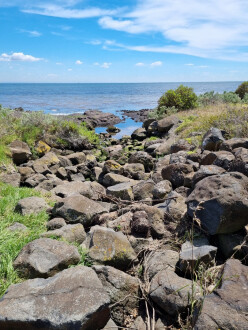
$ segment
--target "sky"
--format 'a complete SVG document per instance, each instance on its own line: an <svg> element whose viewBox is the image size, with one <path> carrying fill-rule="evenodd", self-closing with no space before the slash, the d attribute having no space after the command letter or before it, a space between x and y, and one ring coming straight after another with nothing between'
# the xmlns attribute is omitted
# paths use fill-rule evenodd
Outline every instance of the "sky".
<svg viewBox="0 0 248 330"><path fill-rule="evenodd" d="M239 81L248 80L248 0L102 0L0 0L0 82L93 82L181 82L218 81Z"/></svg>

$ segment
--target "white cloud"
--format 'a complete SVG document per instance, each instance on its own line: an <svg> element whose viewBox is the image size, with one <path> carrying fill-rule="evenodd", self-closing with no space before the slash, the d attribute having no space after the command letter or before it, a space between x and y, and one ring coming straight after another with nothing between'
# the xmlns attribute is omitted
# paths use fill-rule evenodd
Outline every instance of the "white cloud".
<svg viewBox="0 0 248 330"><path fill-rule="evenodd" d="M27 33L29 36L34 37L39 37L43 34L35 30L30 31L30 30L19 29L21 30L18 30L22 33Z"/></svg>
<svg viewBox="0 0 248 330"><path fill-rule="evenodd" d="M194 66L194 64L190 63L188 63L184 65L188 66Z"/></svg>
<svg viewBox="0 0 248 330"><path fill-rule="evenodd" d="M56 62L56 65L62 65L64 64L60 62Z"/></svg>
<svg viewBox="0 0 248 330"><path fill-rule="evenodd" d="M17 53L18 52L10 54L3 53L0 57L0 61L4 61L8 62L13 61L33 62L35 62L43 60L42 58L37 58L31 55L25 55L25 54L21 52Z"/></svg>
<svg viewBox="0 0 248 330"><path fill-rule="evenodd" d="M203 1L195 0L187 0L186 4L184 0L144 0L139 2L133 10L121 15L107 15L99 19L99 24L104 28L127 32L133 34L157 32L163 35L168 46L138 46L132 50L185 54L203 57L226 59L231 59L243 61L248 61L248 53L245 49L248 45L248 26L247 22L248 18L247 0L207 0Z"/></svg>
<svg viewBox="0 0 248 330"><path fill-rule="evenodd" d="M94 45L101 45L102 43L102 41L98 40L91 40L90 42L86 42L89 44Z"/></svg>
<svg viewBox="0 0 248 330"><path fill-rule="evenodd" d="M140 67L145 66L146 65L142 62L139 62L134 65Z"/></svg>
<svg viewBox="0 0 248 330"><path fill-rule="evenodd" d="M162 66L163 63L160 61L156 61L150 64L151 67L155 67Z"/></svg>
<svg viewBox="0 0 248 330"><path fill-rule="evenodd" d="M113 63L105 62L101 65L101 67L106 69L110 68L110 67L112 64Z"/></svg>
<svg viewBox="0 0 248 330"><path fill-rule="evenodd" d="M67 71L71 72L73 70L70 68L68 68Z"/></svg>
<svg viewBox="0 0 248 330"><path fill-rule="evenodd" d="M94 62L93 65L95 66L99 66L101 64L98 62Z"/></svg>
<svg viewBox="0 0 248 330"><path fill-rule="evenodd" d="M84 63L82 61L78 60L74 63L77 65L82 65Z"/></svg>

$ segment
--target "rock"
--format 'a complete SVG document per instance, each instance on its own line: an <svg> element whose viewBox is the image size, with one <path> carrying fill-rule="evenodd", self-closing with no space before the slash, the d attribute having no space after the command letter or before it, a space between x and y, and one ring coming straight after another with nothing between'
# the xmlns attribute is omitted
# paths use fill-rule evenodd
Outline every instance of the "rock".
<svg viewBox="0 0 248 330"><path fill-rule="evenodd" d="M112 196L116 198L120 198L122 200L133 200L134 198L132 190L132 186L135 184L131 182L124 182L107 188L106 194Z"/></svg>
<svg viewBox="0 0 248 330"><path fill-rule="evenodd" d="M218 246L220 250L226 259L232 257L243 260L245 261L248 257L248 243L246 231L242 230L237 232L229 234L219 234L218 237Z"/></svg>
<svg viewBox="0 0 248 330"><path fill-rule="evenodd" d="M64 219L62 218L54 218L47 222L46 226L48 230L51 230L58 229L66 225L66 223Z"/></svg>
<svg viewBox="0 0 248 330"><path fill-rule="evenodd" d="M48 173L47 178L48 176L49 180L45 180L39 183L35 188L37 190L41 190L50 191L56 187L65 183L60 179L53 175L50 175L50 177Z"/></svg>
<svg viewBox="0 0 248 330"><path fill-rule="evenodd" d="M47 179L46 178L44 175L40 174L35 174L31 176L25 181L25 185L29 187L32 187L33 188L37 186L42 182Z"/></svg>
<svg viewBox="0 0 248 330"><path fill-rule="evenodd" d="M203 137L202 146L202 150L206 150L215 151L219 150L220 146L224 140L221 130L217 129L219 128L212 127Z"/></svg>
<svg viewBox="0 0 248 330"><path fill-rule="evenodd" d="M61 166L65 168L65 167L69 167L73 165L72 164L70 160L65 156L58 156L60 163Z"/></svg>
<svg viewBox="0 0 248 330"><path fill-rule="evenodd" d="M145 128L140 128L136 129L131 135L131 138L134 140L142 141L143 140L146 138L146 132Z"/></svg>
<svg viewBox="0 0 248 330"><path fill-rule="evenodd" d="M109 295L111 305L116 304L111 309L111 317L115 323L124 327L128 325L128 319L131 314L134 318L138 314L139 300L139 283L138 279L127 274L121 271L109 266L93 266L93 268L96 272L103 286Z"/></svg>
<svg viewBox="0 0 248 330"><path fill-rule="evenodd" d="M228 170L229 169L232 162L235 158L235 157L231 152L223 151L219 151L215 153L216 155L216 157L213 163L213 165L215 165L224 168L226 170Z"/></svg>
<svg viewBox="0 0 248 330"><path fill-rule="evenodd" d="M129 117L135 121L136 122L143 122L147 120L148 116L149 112L150 114L151 109L142 109L140 110L123 110L121 111L123 115Z"/></svg>
<svg viewBox="0 0 248 330"><path fill-rule="evenodd" d="M134 153L129 157L128 163L132 164L133 163L140 163L144 165L146 171L149 172L153 169L154 164L153 159L149 154L143 151L138 151Z"/></svg>
<svg viewBox="0 0 248 330"><path fill-rule="evenodd" d="M73 243L75 242L79 244L80 244L85 240L86 236L86 234L83 225L78 223L79 224L69 225L71 224L65 225L57 229L51 230L42 234L41 236L44 237L60 238L69 242L69 243Z"/></svg>
<svg viewBox="0 0 248 330"><path fill-rule="evenodd" d="M78 174L73 174L69 175L69 179L74 182L85 182L85 178L83 174L81 173L76 173Z"/></svg>
<svg viewBox="0 0 248 330"><path fill-rule="evenodd" d="M143 164L139 163L133 164L128 164L128 163L123 166L123 175L124 175L135 180L143 180L145 175L145 169Z"/></svg>
<svg viewBox="0 0 248 330"><path fill-rule="evenodd" d="M48 152L42 157L34 161L34 165L32 166L40 166L47 165L48 167L57 164L59 164L59 159L56 155L56 154L52 152Z"/></svg>
<svg viewBox="0 0 248 330"><path fill-rule="evenodd" d="M131 222L133 218L133 213L131 212L126 212L118 217L114 215L113 216L114 220L111 219L110 217L111 217L110 213L102 215L105 216L106 216L110 219L107 220L107 227L110 228L114 229L116 231L120 231L125 234L128 235L132 234L131 233Z"/></svg>
<svg viewBox="0 0 248 330"><path fill-rule="evenodd" d="M51 147L43 141L40 140L36 145L35 150L39 155L43 155L47 153L51 150Z"/></svg>
<svg viewBox="0 0 248 330"><path fill-rule="evenodd" d="M88 182L90 181L84 182L80 182L74 181L76 182L67 182L62 185L60 185L53 189L52 192L53 193L58 196L64 198L75 195L79 194L88 198L97 200L102 195L100 194L105 194L105 188L98 183L96 182Z"/></svg>
<svg viewBox="0 0 248 330"><path fill-rule="evenodd" d="M112 173L121 174L122 170L122 166L120 164L113 160L109 160L105 162L102 170L103 174L110 173Z"/></svg>
<svg viewBox="0 0 248 330"><path fill-rule="evenodd" d="M173 187L177 187L185 185L184 184L184 180L186 175L194 171L192 166L193 165L176 163L177 164L170 164L163 168L162 171L162 176L164 180L167 180L171 182Z"/></svg>
<svg viewBox="0 0 248 330"><path fill-rule="evenodd" d="M242 174L237 172L228 173L207 177L196 184L195 188L186 201L188 206L188 214L192 217L195 215L200 221L202 226L209 234L213 235L221 233L231 233L243 228L248 222L247 213L248 215L248 178Z"/></svg>
<svg viewBox="0 0 248 330"><path fill-rule="evenodd" d="M153 278L150 285L150 291L149 293L151 298L162 310L170 315L174 316L180 313L185 312L187 308L190 304L191 300L195 300L200 297L200 289L197 284L195 284L194 291L194 295L192 298L192 287L193 283L189 280L184 278L179 277L169 266L166 270L162 270L157 273Z"/></svg>
<svg viewBox="0 0 248 330"><path fill-rule="evenodd" d="M179 253L175 251L167 249L162 249L164 250L157 250L153 251L148 255L146 263L145 270L147 273L149 281L150 280L159 272L162 270L166 270L168 267L173 270L177 269L176 268L176 265L179 259Z"/></svg>
<svg viewBox="0 0 248 330"><path fill-rule="evenodd" d="M153 191L155 184L152 180L148 180L146 181L141 181L134 185L133 186L133 190L134 200L145 200L149 199L151 200L153 196Z"/></svg>
<svg viewBox="0 0 248 330"><path fill-rule="evenodd" d="M221 144L220 149L220 150L231 151L234 149L241 147L244 148L248 149L248 139L246 138L231 138L233 139L226 140Z"/></svg>
<svg viewBox="0 0 248 330"><path fill-rule="evenodd" d="M201 311L201 313L194 327L195 330L216 329L247 329L248 320L247 315L248 309L247 305L248 297L248 292L247 267L243 265L238 260L230 259L225 263L222 279L221 287L219 288L211 294L205 297Z"/></svg>
<svg viewBox="0 0 248 330"><path fill-rule="evenodd" d="M133 180L122 175L113 173L108 173L104 175L103 180L103 185L107 187L115 185L120 183L129 182L133 181Z"/></svg>
<svg viewBox="0 0 248 330"><path fill-rule="evenodd" d="M191 151L195 149L195 148L196 147L185 140L181 139L175 143L171 146L171 153L176 153L180 151Z"/></svg>
<svg viewBox="0 0 248 330"><path fill-rule="evenodd" d="M14 268L24 277L28 278L43 277L48 277L52 276L59 271L65 269L70 265L77 264L80 260L80 256L76 247L68 244L64 242L62 242L48 238L41 238L33 241L25 245L15 260L13 264Z"/></svg>
<svg viewBox="0 0 248 330"><path fill-rule="evenodd" d="M21 175L18 173L8 173L4 174L1 174L0 177L0 181L4 183L9 184L15 187L19 187L20 185L21 179Z"/></svg>
<svg viewBox="0 0 248 330"><path fill-rule="evenodd" d="M34 171L39 174L43 174L44 175L53 173L49 170L49 169L47 165L45 164L38 163L34 162L33 167Z"/></svg>
<svg viewBox="0 0 248 330"><path fill-rule="evenodd" d="M111 134L115 134L121 131L120 130L120 129L114 126L109 126L106 130L107 132Z"/></svg>
<svg viewBox="0 0 248 330"><path fill-rule="evenodd" d="M72 164L73 165L81 164L85 162L86 160L86 156L84 152L76 152L78 153L73 153L67 156L67 157Z"/></svg>
<svg viewBox="0 0 248 330"><path fill-rule="evenodd" d="M21 181L23 182L31 176L35 174L35 173L32 168L28 167L18 167L18 172L20 173L21 177Z"/></svg>
<svg viewBox="0 0 248 330"><path fill-rule="evenodd" d="M43 198L32 196L34 197L30 197L19 200L15 208L15 211L22 214L23 215L28 215L33 213L37 213L36 214L40 212L48 209L49 207L48 205Z"/></svg>
<svg viewBox="0 0 248 330"><path fill-rule="evenodd" d="M116 325L112 319L111 318L103 329L104 330L117 330L119 329L117 325Z"/></svg>
<svg viewBox="0 0 248 330"><path fill-rule="evenodd" d="M91 226L95 216L106 212L106 209L98 203L83 196L79 195L74 195L64 199L60 202L56 203L53 210L53 214L63 217L68 224L80 223L87 227Z"/></svg>
<svg viewBox="0 0 248 330"><path fill-rule="evenodd" d="M18 222L16 222L14 223L8 227L9 232L10 231L15 231L13 232L18 231L27 231L28 229L26 226Z"/></svg>
<svg viewBox="0 0 248 330"><path fill-rule="evenodd" d="M175 142L175 138L173 137L169 137L168 139L164 141L154 150L153 154L157 156L163 156L169 154L170 154L171 148L171 147Z"/></svg>
<svg viewBox="0 0 248 330"><path fill-rule="evenodd" d="M94 126L92 127L108 127L111 125L115 125L121 122L121 119L117 116L111 113L103 112L99 110L86 110L83 115L79 114L75 114L74 117L77 116L77 118L80 118L80 121L84 121L89 122Z"/></svg>
<svg viewBox="0 0 248 330"><path fill-rule="evenodd" d="M110 312L108 307L110 300L101 283L93 269L83 266L79 266L62 271L49 279L32 279L16 285L11 285L6 293L0 301L0 328L4 330L23 329L81 329L90 330L103 328L108 321Z"/></svg>
<svg viewBox="0 0 248 330"><path fill-rule="evenodd" d="M157 128L158 132L163 133L168 133L169 130L175 125L179 123L179 119L175 116L171 115L173 116L169 116L162 119L157 122Z"/></svg>
<svg viewBox="0 0 248 330"><path fill-rule="evenodd" d="M147 237L150 230L150 224L149 222L147 213L144 211L136 211L133 215L133 217L131 223L131 229L133 233L138 235L139 236L143 236Z"/></svg>
<svg viewBox="0 0 248 330"><path fill-rule="evenodd" d="M237 171L242 173L247 176L248 176L248 149L242 148L241 147L233 150L235 156L235 160L232 161L229 168L230 171Z"/></svg>
<svg viewBox="0 0 248 330"><path fill-rule="evenodd" d="M152 193L153 195L153 199L158 200L166 198L169 193L170 193L172 189L172 185L171 185L170 181L166 180L163 180L159 182L154 186Z"/></svg>
<svg viewBox="0 0 248 330"><path fill-rule="evenodd" d="M64 167L60 167L57 171L57 173L56 173L59 178L63 180L66 180L67 178L67 172Z"/></svg>
<svg viewBox="0 0 248 330"><path fill-rule="evenodd" d="M192 274L198 267L201 263L208 266L213 264L217 252L217 248L214 246L209 245L204 242L197 244L194 240L193 245L191 242L187 241L187 242L183 243L181 247L179 263L179 267L182 272L184 273L188 273Z"/></svg>
<svg viewBox="0 0 248 330"><path fill-rule="evenodd" d="M218 166L214 165L201 165L199 170L195 173L192 179L192 184L194 187L196 183L205 178L209 176L221 174L225 173L225 170L222 168Z"/></svg>
<svg viewBox="0 0 248 330"><path fill-rule="evenodd" d="M86 242L86 247L89 251L89 257L97 263L109 265L121 270L127 269L130 265L130 264L136 257L135 253L125 235L120 232L116 232L111 229L98 226L94 226L87 235Z"/></svg>
<svg viewBox="0 0 248 330"><path fill-rule="evenodd" d="M31 154L31 152L29 146L24 142L18 140L14 140L16 141L11 142L9 146L12 156L13 162L17 165L19 165L27 162Z"/></svg>
<svg viewBox="0 0 248 330"><path fill-rule="evenodd" d="M170 162L168 163L173 164L178 164L176 163L186 164L187 162L187 154L188 156L187 152L183 151L179 151L179 152L171 154L170 157Z"/></svg>
<svg viewBox="0 0 248 330"><path fill-rule="evenodd" d="M156 205L157 208L164 212L165 217L169 222L173 221L174 222L180 222L185 216L187 212L187 208L186 199L175 191L170 192L167 197L168 199L164 202Z"/></svg>

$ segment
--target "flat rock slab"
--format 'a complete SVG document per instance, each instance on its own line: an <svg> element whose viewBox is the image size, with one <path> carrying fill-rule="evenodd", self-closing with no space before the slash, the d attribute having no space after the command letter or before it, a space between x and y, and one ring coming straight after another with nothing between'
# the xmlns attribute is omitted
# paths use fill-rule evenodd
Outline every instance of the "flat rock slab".
<svg viewBox="0 0 248 330"><path fill-rule="evenodd" d="M66 268L70 265L77 264L80 260L80 255L76 247L68 244L64 242L58 241L48 238L41 238L33 241L24 246L14 262L14 268L24 277L28 278L43 277L47 277L52 276L59 271Z"/></svg>
<svg viewBox="0 0 248 330"><path fill-rule="evenodd" d="M33 330L37 329L44 330L50 329L63 330L73 329L78 330L90 330L103 328L109 320L109 298L96 274L93 269L83 266L79 266L62 271L53 277L46 279L37 279L28 280L20 284L10 286L0 302L0 330L26 329Z"/></svg>
<svg viewBox="0 0 248 330"><path fill-rule="evenodd" d="M74 195L79 194L91 199L98 199L98 195L101 194L105 194L105 188L96 182L86 182L74 181L72 182L67 182L54 188L52 191L54 194L60 197L65 198Z"/></svg>
<svg viewBox="0 0 248 330"><path fill-rule="evenodd" d="M216 329L248 329L248 303L247 305L248 297L248 277L247 266L242 265L240 261L234 259L230 259L225 263L222 279L222 283L221 287L208 296L206 296L203 302L203 308L194 328L195 330Z"/></svg>
<svg viewBox="0 0 248 330"><path fill-rule="evenodd" d="M84 228L82 224L78 223L79 224L69 224L57 229L51 230L48 231L42 234L42 237L52 237L61 238L71 243L75 242L79 244L80 244L85 240L86 236L86 234Z"/></svg>
<svg viewBox="0 0 248 330"><path fill-rule="evenodd" d="M37 197L29 197L19 200L19 201L16 206L15 211L20 213L23 215L28 215L34 213L38 213L44 210L46 210L50 207L48 205L43 198Z"/></svg>

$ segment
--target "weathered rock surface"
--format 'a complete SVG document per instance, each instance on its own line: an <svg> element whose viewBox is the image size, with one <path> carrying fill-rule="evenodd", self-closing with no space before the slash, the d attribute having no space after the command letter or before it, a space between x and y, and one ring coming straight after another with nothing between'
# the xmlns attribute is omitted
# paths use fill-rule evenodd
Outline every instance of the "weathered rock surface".
<svg viewBox="0 0 248 330"><path fill-rule="evenodd" d="M135 253L128 240L124 234L120 232L116 232L112 229L98 226L93 226L87 236L85 244L87 249L89 249L89 257L93 259L97 263L109 265L114 267L118 269L126 269L130 264L136 257Z"/></svg>
<svg viewBox="0 0 248 330"><path fill-rule="evenodd" d="M29 197L19 200L19 201L16 206L15 211L20 213L23 215L28 215L34 213L38 213L42 211L46 210L50 207L48 205L43 198L32 196L34 197Z"/></svg>
<svg viewBox="0 0 248 330"><path fill-rule="evenodd" d="M21 179L21 175L18 173L4 173L0 175L0 181L4 183L9 184L15 187L19 187L20 185Z"/></svg>
<svg viewBox="0 0 248 330"><path fill-rule="evenodd" d="M130 164L135 163L140 163L144 165L146 171L149 172L153 169L154 163L154 161L152 157L147 153L143 151L138 151L134 153L130 156L130 157L128 161Z"/></svg>
<svg viewBox="0 0 248 330"><path fill-rule="evenodd" d="M53 209L53 214L63 217L67 223L71 224L78 223L82 223L86 227L90 226L93 221L95 216L103 213L107 211L105 208L98 203L88 198L81 195L74 195L69 197L65 198L60 202L56 203Z"/></svg>
<svg viewBox="0 0 248 330"><path fill-rule="evenodd" d="M173 187L177 187L185 185L184 184L185 176L192 172L194 172L192 165L187 164L173 163L175 164L170 164L166 166L162 169L162 176L164 180L167 180L171 182Z"/></svg>
<svg viewBox="0 0 248 330"><path fill-rule="evenodd" d="M123 183L117 184L113 186L108 187L106 192L108 196L109 195L118 198L119 198L122 200L133 200L134 198L132 188L132 186L135 184L131 182L125 182Z"/></svg>
<svg viewBox="0 0 248 330"><path fill-rule="evenodd" d="M64 219L62 218L54 218L47 222L46 226L48 230L51 230L58 229L66 225L66 223Z"/></svg>
<svg viewBox="0 0 248 330"><path fill-rule="evenodd" d="M170 181L166 180L163 180L159 182L154 186L152 193L153 193L153 198L156 200L164 199L170 193L172 189L172 185L171 185Z"/></svg>
<svg viewBox="0 0 248 330"><path fill-rule="evenodd" d="M238 260L230 259L225 263L221 287L208 296L206 296L203 302L203 308L194 328L196 330L200 330L211 329L215 330L220 329L247 329L248 319L247 315L248 309L247 300L248 302L248 290L247 267L243 265Z"/></svg>
<svg viewBox="0 0 248 330"><path fill-rule="evenodd" d="M79 244L80 244L85 240L86 236L86 234L83 225L79 223L75 224L71 224L65 225L60 228L52 230L49 230L49 231L42 234L42 237L53 237L60 238L67 241L71 243L75 242Z"/></svg>
<svg viewBox="0 0 248 330"><path fill-rule="evenodd" d="M107 187L115 185L121 183L127 182L131 182L132 180L132 179L125 177L125 176L113 173L108 173L104 175L103 180L103 185Z"/></svg>
<svg viewBox="0 0 248 330"><path fill-rule="evenodd" d="M29 146L24 142L18 140L14 140L16 141L11 142L9 146L12 156L13 162L17 165L23 164L23 163L27 162L31 154L31 152Z"/></svg>
<svg viewBox="0 0 248 330"><path fill-rule="evenodd" d="M190 301L192 294L192 285L195 285L194 291L195 293L194 300L200 297L200 288L189 280L184 278L179 277L169 266L166 270L162 270L157 273L153 278L151 282L150 291L150 296L153 301L164 311L170 315L175 315L184 311L190 305Z"/></svg>
<svg viewBox="0 0 248 330"><path fill-rule="evenodd" d="M175 116L170 116L162 119L157 122L157 126L158 132L162 133L166 133L175 125L179 123L179 119Z"/></svg>
<svg viewBox="0 0 248 330"><path fill-rule="evenodd" d="M127 274L121 271L109 266L99 266L93 266L93 268L96 272L105 289L109 295L111 305L116 304L111 309L111 318L118 324L122 326L126 326L130 315L137 316L138 312L139 300L139 283L138 279Z"/></svg>
<svg viewBox="0 0 248 330"><path fill-rule="evenodd" d="M217 128L213 127L204 135L202 143L202 149L205 150L215 151L219 150L221 144L224 140L221 130L220 130Z"/></svg>
<svg viewBox="0 0 248 330"><path fill-rule="evenodd" d="M92 182L86 181L88 182L79 182L75 181L77 182L68 182L58 186L52 190L53 193L63 198L79 194L91 199L98 199L101 194L105 194L105 188L98 183L96 182Z"/></svg>
<svg viewBox="0 0 248 330"><path fill-rule="evenodd" d="M222 143L220 147L220 150L232 151L233 149L241 147L244 148L248 149L248 139L246 138L234 138L227 140Z"/></svg>
<svg viewBox="0 0 248 330"><path fill-rule="evenodd" d="M187 200L188 208L188 214L193 218L194 213L200 221L202 226L208 233L212 235L220 233L231 233L243 228L248 222L247 213L248 215L248 178L243 174L236 172L231 172L226 174L210 176L197 183L194 190L189 196Z"/></svg>
<svg viewBox="0 0 248 330"><path fill-rule="evenodd" d="M23 277L29 278L42 277L47 277L52 276L59 271L64 269L71 265L78 263L80 260L80 256L76 247L68 244L64 242L57 241L49 238L41 238L33 241L25 245L15 260L13 265Z"/></svg>
<svg viewBox="0 0 248 330"><path fill-rule="evenodd" d="M43 330L48 329L80 329L85 330L100 329L104 327L108 321L110 312L108 306L110 301L108 296L96 274L93 269L83 266L77 266L63 271L48 279L37 279L28 280L22 283L10 286L7 292L0 302L0 328L4 330L23 329L39 329Z"/></svg>
<svg viewBox="0 0 248 330"><path fill-rule="evenodd" d="M218 166L214 165L201 165L199 170L195 173L192 179L192 185L194 185L201 180L209 176L221 174L225 173L225 170L222 168Z"/></svg>

